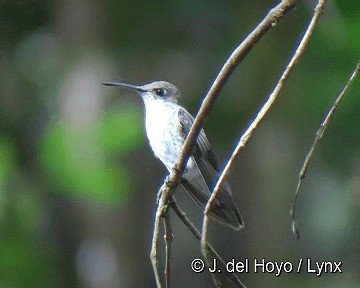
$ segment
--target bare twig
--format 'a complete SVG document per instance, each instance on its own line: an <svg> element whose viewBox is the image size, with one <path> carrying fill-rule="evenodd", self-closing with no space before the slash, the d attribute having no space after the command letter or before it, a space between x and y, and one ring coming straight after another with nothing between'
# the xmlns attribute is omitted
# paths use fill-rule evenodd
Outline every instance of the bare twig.
<svg viewBox="0 0 360 288"><path fill-rule="evenodd" d="M167 203L173 189L176 188L180 181L187 162L190 156L191 151L201 129L202 123L211 110L221 90L232 73L254 46L272 26L273 26L288 12L295 6L296 0L284 0L271 10L268 14L246 38L233 52L228 59L217 76L203 101L185 142L182 148L181 154L175 166L173 171L161 189L162 196L157 209L153 235L151 255L150 256L152 263L156 280L157 287L161 287L161 283L159 274L157 253L158 249L159 228L160 218L164 215L162 211L167 211L169 203Z"/></svg>
<svg viewBox="0 0 360 288"><path fill-rule="evenodd" d="M157 287L160 288L162 287L161 282L161 280L159 270L159 262L157 253L158 251L158 239L159 231L157 227L159 227L159 226L155 219L154 231L153 235L152 244L150 255L150 257L152 264L156 282Z"/></svg>
<svg viewBox="0 0 360 288"><path fill-rule="evenodd" d="M259 125L271 109L275 102L286 81L289 77L291 72L296 65L303 54L314 29L323 10L326 0L319 0L310 23L297 49L282 75L275 88L264 105L263 106L252 123L239 140L238 144L226 165L219 179L216 184L212 194L205 208L202 231L201 245L204 257L208 256L207 245L207 235L210 213L221 186L227 177L232 166L237 157L246 146Z"/></svg>
<svg viewBox="0 0 360 288"><path fill-rule="evenodd" d="M170 220L170 214L168 213L167 212L164 216L164 223L165 233L164 237L166 246L166 254L165 271L164 276L165 274L165 286L166 288L170 288L170 263L171 249L171 245L173 238L173 237Z"/></svg>
<svg viewBox="0 0 360 288"><path fill-rule="evenodd" d="M236 274L231 272L227 271L225 262L212 246L208 243L207 244L209 249L212 256L216 259L218 263L218 267L221 271L221 273L224 273L228 279L238 287L245 288L247 287L241 282L241 281ZM171 206L173 210L177 215L182 222L186 225L196 238L200 241L201 239L201 235L199 231L192 222L177 204L175 199L174 196L172 202Z"/></svg>
<svg viewBox="0 0 360 288"><path fill-rule="evenodd" d="M171 199L167 200L165 194L160 192L165 190L166 184L166 180L159 190L159 193L161 193L161 196L159 200L158 209L157 209L155 218L153 234L151 251L150 253L150 257L152 264L154 272L157 288L161 288L162 287L161 283L161 279L159 269L158 248L160 228L160 219L165 216L168 212L168 210L170 203L165 203L172 200Z"/></svg>
<svg viewBox="0 0 360 288"><path fill-rule="evenodd" d="M204 120L210 112L221 90L232 73L254 46L272 26L273 26L289 11L294 8L296 1L294 0L283 0L282 2L272 9L270 11L267 15L258 25L246 38L232 53L217 76L204 99L193 123L182 149L180 157L177 162L174 171L170 176L168 183L169 186L176 187L181 179L182 174L190 155L193 146L201 129L201 126Z"/></svg>
<svg viewBox="0 0 360 288"><path fill-rule="evenodd" d="M329 125L338 106L339 105L348 89L356 77L360 69L360 62L358 62L356 67L352 74L347 83L335 101L325 118L317 132L311 147L308 152L299 174L297 188L296 188L294 200L290 214L292 219L292 225L291 223L292 230L296 238L299 239L300 235L299 230L296 219L296 203L298 198L299 192L302 182L305 177L309 163L313 155L315 148L319 141L322 137L325 131Z"/></svg>
<svg viewBox="0 0 360 288"><path fill-rule="evenodd" d="M152 264L156 282L157 287L160 288L162 287L159 269L158 248L159 239L160 227L161 209L158 209L156 213L152 242L151 252L150 253L150 257ZM164 201L164 195L162 195L160 199L159 206L157 207L161 207L160 206L161 201Z"/></svg>

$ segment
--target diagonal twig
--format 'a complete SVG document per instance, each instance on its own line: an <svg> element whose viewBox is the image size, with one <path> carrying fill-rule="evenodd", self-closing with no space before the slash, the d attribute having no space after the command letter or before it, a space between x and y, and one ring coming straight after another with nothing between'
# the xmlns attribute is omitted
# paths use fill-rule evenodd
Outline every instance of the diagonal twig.
<svg viewBox="0 0 360 288"><path fill-rule="evenodd" d="M292 207L290 214L292 219L291 227L294 234L298 240L300 236L299 230L296 219L296 203L298 198L299 192L302 182L305 177L308 166L311 159L315 150L316 146L322 137L325 131L329 125L336 110L336 109L342 100L345 94L352 83L356 77L360 69L360 62L358 62L356 67L352 74L347 83L335 101L325 118L317 132L310 149L307 154L298 177L298 182Z"/></svg>
<svg viewBox="0 0 360 288"><path fill-rule="evenodd" d="M173 173L171 174L167 185L171 187L176 187L180 180L191 152L193 145L197 138L204 120L210 112L221 90L234 70L242 61L255 45L273 25L277 23L285 14L295 7L295 0L284 0L272 9L269 12L266 16L231 54L223 66L206 95L194 120L194 122L188 134L182 149L180 157L177 162Z"/></svg>
<svg viewBox="0 0 360 288"><path fill-rule="evenodd" d="M221 90L234 70L251 50L256 43L263 37L265 33L281 19L288 12L295 7L296 0L283 0L281 3L274 7L258 25L233 52L228 59L217 76L203 101L183 146L180 157L175 166L174 170L161 188L160 192L162 195L157 210L154 225L151 254L150 256L153 267L157 285L158 288L161 287L158 259L158 243L160 227L160 219L168 209L168 201L172 191L176 188L180 181L187 162L190 156L191 151L201 129L202 123L211 110Z"/></svg>
<svg viewBox="0 0 360 288"><path fill-rule="evenodd" d="M209 220L209 216L217 196L220 190L219 189L229 173L231 168L237 157L245 148L259 125L264 119L273 106L277 99L279 94L294 68L300 59L304 52L308 42L321 15L325 6L326 0L319 0L311 20L299 45L277 84L267 100L258 113L256 117L249 127L241 137L234 151L226 165L218 181L217 182L205 209L203 223L201 245L204 257L208 257L207 239Z"/></svg>
<svg viewBox="0 0 360 288"><path fill-rule="evenodd" d="M209 250L212 255L217 261L220 271L225 274L228 279L238 287L245 288L247 287L241 282L241 281L235 273L231 272L229 272L226 268L226 263L211 245L211 244L207 243ZM172 196L173 200L171 202L171 207L173 210L177 215L182 222L186 225L196 238L200 241L201 239L201 235L199 231L178 205L174 197Z"/></svg>

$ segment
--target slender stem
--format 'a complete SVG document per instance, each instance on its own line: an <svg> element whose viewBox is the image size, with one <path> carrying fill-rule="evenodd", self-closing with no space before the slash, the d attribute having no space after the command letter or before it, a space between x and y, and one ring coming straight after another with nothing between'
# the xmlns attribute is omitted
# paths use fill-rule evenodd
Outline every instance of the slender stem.
<svg viewBox="0 0 360 288"><path fill-rule="evenodd" d="M164 216L164 223L165 233L164 237L166 246L166 253L165 272L165 286L166 288L170 288L170 264L171 250L171 246L173 239L173 235L171 227L170 219L170 215L171 214L167 213Z"/></svg>
<svg viewBox="0 0 360 288"><path fill-rule="evenodd" d="M201 126L204 120L210 112L220 92L226 83L228 79L234 70L242 61L252 49L255 45L274 24L275 24L288 12L295 7L296 0L284 0L272 9L271 9L267 15L231 54L223 66L206 95L196 116L182 149L180 157L177 162L174 170L175 172L171 174L168 182L171 187L176 187L180 180L191 152L193 146L201 129Z"/></svg>
<svg viewBox="0 0 360 288"><path fill-rule="evenodd" d="M152 264L155 277L156 283L157 288L161 288L162 287L159 269L158 249L159 238L160 226L160 216L158 216L158 212L161 210L157 210L156 216L155 219L153 234L151 251L150 253L150 257Z"/></svg>
<svg viewBox="0 0 360 288"><path fill-rule="evenodd" d="M214 81L202 103L182 149L180 157L175 165L174 170L161 188L161 198L157 209L154 227L151 254L150 255L158 288L162 286L160 279L157 254L158 250L158 242L160 227L160 218L164 211L168 210L170 196L172 191L176 188L180 181L187 162L190 156L191 151L201 129L202 123L211 110L221 90L233 71L242 61L255 45L274 24L275 24L288 12L295 7L296 0L284 0L272 9L268 14L237 48L232 53L224 65Z"/></svg>
<svg viewBox="0 0 360 288"><path fill-rule="evenodd" d="M238 287L245 288L247 287L241 282L241 281L236 274L227 270L225 261L222 258L211 245L212 244L207 243L207 245L209 249L212 256L213 257L217 260L219 268L223 274L224 273L229 280ZM199 231L192 222L186 215L178 205L173 196L171 207L175 213L176 213L179 218L189 229L196 238L200 241L201 239L201 235Z"/></svg>
<svg viewBox="0 0 360 288"><path fill-rule="evenodd" d="M161 192L165 190L166 190L166 180L159 190L160 197L155 217L153 233L152 244L151 248L150 257L152 264L156 282L157 288L161 288L162 287L160 274L159 269L158 249L159 243L160 223L160 219L167 216L169 205L172 203L166 203L166 202L170 201L166 199L167 194Z"/></svg>
<svg viewBox="0 0 360 288"><path fill-rule="evenodd" d="M207 246L206 246L210 212L215 202L215 200L220 190L222 184L228 176L229 172L237 157L245 148L259 125L264 119L271 109L278 98L279 94L294 68L299 61L304 52L306 47L325 6L326 0L319 0L311 20L301 41L298 47L274 89L267 100L258 113L256 117L245 132L241 137L235 149L225 167L219 179L216 184L212 194L205 208L202 231L202 236L201 245L204 258L207 254Z"/></svg>
<svg viewBox="0 0 360 288"><path fill-rule="evenodd" d="M346 92L353 82L357 75L360 69L360 62L358 62L356 67L352 74L347 83L335 101L325 118L317 132L310 149L308 152L299 174L297 186L295 193L294 201L292 207L290 214L292 219L292 230L296 238L298 239L300 238L300 234L296 219L296 204L298 197L300 188L305 177L308 166L317 145L319 141L322 137L325 131L329 125L338 106L343 99Z"/></svg>

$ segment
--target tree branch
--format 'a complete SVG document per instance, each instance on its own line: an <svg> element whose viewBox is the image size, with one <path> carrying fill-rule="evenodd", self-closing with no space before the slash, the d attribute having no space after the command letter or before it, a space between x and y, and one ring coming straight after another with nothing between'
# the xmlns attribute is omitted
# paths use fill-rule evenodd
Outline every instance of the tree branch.
<svg viewBox="0 0 360 288"><path fill-rule="evenodd" d="M276 101L280 92L291 73L303 54L324 7L326 0L319 0L310 23L298 47L273 91L266 102L260 110L256 117L249 127L241 137L234 151L226 165L219 179L216 184L212 194L205 208L202 231L201 247L204 257L208 256L207 244L207 236L209 221L209 216L220 188L222 184L228 176L229 172L237 157L244 149L246 147L252 136L260 124L271 109Z"/></svg>
<svg viewBox="0 0 360 288"><path fill-rule="evenodd" d="M360 62L358 62L356 67L352 74L347 83L335 101L327 115L321 125L317 132L311 147L306 157L299 174L297 187L295 193L294 201L290 213L292 220L292 225L291 223L292 230L296 238L299 239L300 235L299 230L296 219L296 204L302 182L305 177L308 166L311 159L315 150L315 148L319 141L322 137L325 131L329 125L338 106L339 105L348 89L356 77L360 69Z"/></svg>
<svg viewBox="0 0 360 288"><path fill-rule="evenodd" d="M212 246L208 243L207 244L209 249L212 256L213 257L217 260L219 268L224 275L233 283L238 287L245 288L247 287L241 282L241 281L236 274L231 272L227 271L225 262ZM201 235L199 231L192 222L186 215L178 205L174 197L172 196L173 198L171 206L173 210L177 215L182 222L186 225L196 238L200 241L201 239Z"/></svg>
<svg viewBox="0 0 360 288"><path fill-rule="evenodd" d="M176 164L174 171L170 176L168 183L169 188L173 188L177 186L181 179L181 177L191 153L192 148L197 138L204 120L210 112L220 92L233 71L242 61L245 57L270 28L276 24L285 14L295 7L296 0L284 0L271 10L267 15L258 25L246 38L232 53L217 76L204 99L198 112L184 144L182 148L181 154Z"/></svg>
<svg viewBox="0 0 360 288"><path fill-rule="evenodd" d="M165 193L161 193L165 188L166 184L166 180L159 190L161 194L159 201L158 208L156 212L154 227L153 233L152 244L150 255L150 257L152 264L156 282L157 288L161 288L162 287L161 283L161 279L159 269L158 248L160 228L160 219L166 215L168 213L169 203L165 203L172 200L171 199L167 200L166 197L167 196ZM167 256L169 255L171 254L167 254Z"/></svg>
<svg viewBox="0 0 360 288"><path fill-rule="evenodd" d="M171 248L171 244L173 240L173 236L171 226L170 219L170 215L171 214L167 213L164 216L164 223L165 233L164 237L166 246L165 251L166 249L166 254L165 271L164 276L165 274L165 286L166 288L170 288L170 264Z"/></svg>
<svg viewBox="0 0 360 288"><path fill-rule="evenodd" d="M174 170L161 188L161 198L157 210L155 219L151 253L150 255L158 288L162 286L160 279L157 254L158 248L158 242L160 227L160 219L168 209L168 201L172 192L178 185L180 181L193 146L201 129L201 125L211 110L221 90L232 73L254 46L272 26L273 26L288 12L295 7L296 0L283 0L281 3L274 7L260 23L233 52L228 59L217 76L204 99L191 128L182 149L180 157L175 165Z"/></svg>
<svg viewBox="0 0 360 288"><path fill-rule="evenodd" d="M150 254L150 258L152 263L154 273L157 287L159 288L163 287L161 285L161 280L159 270L158 248L158 243L160 228L160 214L158 217L158 213L160 213L160 209L158 209L156 214L154 226L153 236L152 241L152 245Z"/></svg>

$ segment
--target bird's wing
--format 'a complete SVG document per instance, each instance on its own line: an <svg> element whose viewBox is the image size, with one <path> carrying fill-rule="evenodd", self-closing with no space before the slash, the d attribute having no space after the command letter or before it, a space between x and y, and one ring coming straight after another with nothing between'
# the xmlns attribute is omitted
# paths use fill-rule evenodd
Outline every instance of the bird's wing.
<svg viewBox="0 0 360 288"><path fill-rule="evenodd" d="M211 190L213 184L218 175L217 176L219 169L217 160L213 152L210 144L207 138L203 129L202 128L194 146L193 147L192 155L206 183L210 190ZM185 138L188 134L194 121L194 117L188 112L184 109L179 109L178 114L181 132Z"/></svg>
<svg viewBox="0 0 360 288"><path fill-rule="evenodd" d="M215 183L219 176L219 172L218 163L203 129L201 130L192 151L192 158L199 170L200 177L202 177L206 184L207 189L201 189L201 185L197 185L189 181L184 177L182 180L183 187L188 191L190 195L200 207L204 208L209 198ZM228 183L224 182L220 193L216 199L211 213L214 219L231 227L237 230L243 227L243 221L238 209L233 201L231 191ZM194 121L193 116L184 109L180 108L178 112L180 132L185 139L188 134ZM195 182L200 180L193 179Z"/></svg>

